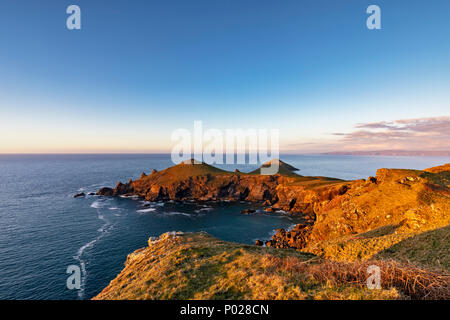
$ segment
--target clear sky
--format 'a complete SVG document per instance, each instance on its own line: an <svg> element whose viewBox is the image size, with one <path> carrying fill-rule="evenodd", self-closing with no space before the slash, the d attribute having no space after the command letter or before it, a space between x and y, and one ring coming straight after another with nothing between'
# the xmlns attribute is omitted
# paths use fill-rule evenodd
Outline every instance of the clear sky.
<svg viewBox="0 0 450 320"><path fill-rule="evenodd" d="M41 0L37 1L1 0L0 5L0 153L44 152L163 152L171 150L170 134L177 128L192 129L194 120L202 120L205 128L279 128L282 151L305 152L370 149L450 149L450 0L370 0L304 0L166 0L162 1L88 0ZM66 9L71 3L81 7L82 30L66 29ZM368 30L366 9L372 3L381 7L382 30Z"/></svg>

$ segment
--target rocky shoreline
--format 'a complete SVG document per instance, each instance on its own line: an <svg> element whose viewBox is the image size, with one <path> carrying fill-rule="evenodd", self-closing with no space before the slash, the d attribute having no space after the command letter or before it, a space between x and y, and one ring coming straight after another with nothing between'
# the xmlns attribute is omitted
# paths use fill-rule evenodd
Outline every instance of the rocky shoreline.
<svg viewBox="0 0 450 320"><path fill-rule="evenodd" d="M288 172L272 176L262 176L256 173L227 172L204 164L181 164L162 171L142 176L138 180L99 190L100 196L138 196L150 201L243 201L260 202L273 211L284 210L292 214L301 213L307 222L296 226L290 230L279 229L270 241L264 242L258 240L254 246L221 241L203 233L170 232L149 240L148 247L137 250L129 255L122 271L95 299L327 299L449 299L449 282L450 258L448 253L450 225L450 164L423 170L379 169L376 175L365 180L346 181L320 177L305 177ZM380 266L383 281L381 290L367 290L367 268L372 265ZM241 214L254 214L251 209ZM289 248L297 250L280 250L276 248Z"/></svg>
<svg viewBox="0 0 450 320"><path fill-rule="evenodd" d="M279 160L280 172L275 175L260 175L258 170L248 173L225 171L203 163L197 163L192 160L161 171L153 170L151 174L143 173L137 181L130 180L126 183L119 182L115 188L102 187L96 194L103 196L137 196L149 201L194 201L199 202L222 201L245 201L263 204L268 212L284 211L291 214L300 214L305 222L297 225L291 230L279 229L270 241L256 241L257 245L265 245L269 247L302 249L312 242L316 242L362 232L391 223L403 228L428 227L438 224L450 209L448 198L450 181L448 165L426 170L379 169L376 176L363 180L344 181L339 179L323 177L305 177L294 173L297 169ZM252 212L242 212L247 215Z"/></svg>

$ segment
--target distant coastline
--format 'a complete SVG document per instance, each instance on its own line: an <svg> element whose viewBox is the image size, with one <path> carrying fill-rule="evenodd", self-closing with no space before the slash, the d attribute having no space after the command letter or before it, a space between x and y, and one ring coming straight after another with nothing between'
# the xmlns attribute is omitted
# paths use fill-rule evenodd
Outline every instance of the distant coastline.
<svg viewBox="0 0 450 320"><path fill-rule="evenodd" d="M339 151L323 153L321 154L328 155L357 155L378 156L450 156L450 151L419 151L397 150L379 150L377 151Z"/></svg>

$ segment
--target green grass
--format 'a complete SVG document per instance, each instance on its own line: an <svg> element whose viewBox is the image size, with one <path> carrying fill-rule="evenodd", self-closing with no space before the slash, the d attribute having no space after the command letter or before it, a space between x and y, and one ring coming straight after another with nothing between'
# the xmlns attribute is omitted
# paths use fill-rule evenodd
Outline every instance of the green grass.
<svg viewBox="0 0 450 320"><path fill-rule="evenodd" d="M385 249L374 256L375 258L392 259L399 261L416 264L420 266L434 268L434 269L450 271L450 225L439 229L432 230L411 236Z"/></svg>

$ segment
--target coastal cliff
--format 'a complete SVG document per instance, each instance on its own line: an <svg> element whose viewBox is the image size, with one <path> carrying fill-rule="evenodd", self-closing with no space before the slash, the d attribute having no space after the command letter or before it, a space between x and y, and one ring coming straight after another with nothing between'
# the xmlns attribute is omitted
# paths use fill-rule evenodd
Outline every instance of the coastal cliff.
<svg viewBox="0 0 450 320"><path fill-rule="evenodd" d="M291 231L279 230L269 245L279 247L292 247L300 249L308 245L314 246L326 240L337 239L344 236L355 235L386 226L391 226L393 234L400 240L400 235L418 231L425 231L445 226L450 223L450 176L449 165L424 170L378 169L376 177L371 177L364 182L358 181L353 181L345 193L336 195L327 201L315 203L314 212L316 218L312 227L299 225Z"/></svg>
<svg viewBox="0 0 450 320"><path fill-rule="evenodd" d="M197 163L189 161L174 166L159 172L155 170L147 176L144 172L138 180L125 183L119 182L114 189L105 187L99 190L97 194L105 196L128 196L137 195L148 201L166 201L170 200L181 201L239 201L260 202L276 210L281 210L292 213L300 213L313 222L315 211L322 206L324 201L328 201L346 192L355 183L333 178L321 177L304 177L295 173L297 169L277 159L280 169L277 175L260 175L259 169L249 173L243 173L238 171L232 172L225 171L204 163Z"/></svg>
<svg viewBox="0 0 450 320"><path fill-rule="evenodd" d="M261 202L273 211L281 209L292 214L300 213L306 221L290 230L280 229L263 247L242 245L223 242L204 234L166 234L157 239L150 239L148 248L140 249L128 257L125 268L95 299L208 299L212 298L233 299L307 299L315 298L358 299L381 299L426 298L449 299L450 243L450 164L424 170L378 169L376 176L363 180L347 181L322 177L303 177L290 170L271 176L260 176L258 172L246 173L224 171L205 164L187 164L178 165L149 175L143 174L139 180L117 185L115 189L102 188L99 195L137 195L151 201L177 200L216 201L224 200ZM371 263L381 267L386 278L381 291L368 291L364 286L365 269ZM281 250L277 248L289 248L297 250Z"/></svg>
<svg viewBox="0 0 450 320"><path fill-rule="evenodd" d="M255 300L274 299L290 299L294 300L321 299L450 299L449 274L395 261L387 257L355 262L336 262L306 253L296 251L237 244L219 240L205 233L168 232L157 238L150 238L147 246L128 255L124 268L116 278L93 299L98 300L173 299L177 300L194 299L230 299L234 300L249 299ZM380 267L382 281L380 289L372 290L367 287L367 268L374 265Z"/></svg>
<svg viewBox="0 0 450 320"><path fill-rule="evenodd" d="M98 195L113 196L126 196L137 195L149 201L165 201L169 200L184 201L241 201L260 202L267 206L267 212L281 210L286 212L301 214L305 222L290 230L279 229L271 241L266 242L267 246L282 248L294 248L301 249L312 243L339 238L343 236L361 233L387 225L394 225L397 233L431 229L447 225L450 218L450 188L450 173L449 164L425 170L379 169L376 176L363 180L346 181L328 177L306 177L294 173L297 169L279 160L280 172L275 175L260 175L258 170L248 173L224 171L204 163L196 163L192 160L174 166L159 172L155 171L148 175L142 174L140 179L123 184L119 182L115 188L103 188L98 191Z"/></svg>

